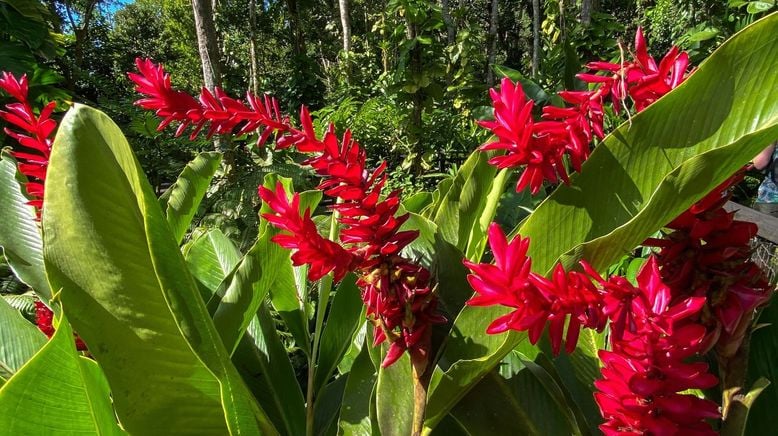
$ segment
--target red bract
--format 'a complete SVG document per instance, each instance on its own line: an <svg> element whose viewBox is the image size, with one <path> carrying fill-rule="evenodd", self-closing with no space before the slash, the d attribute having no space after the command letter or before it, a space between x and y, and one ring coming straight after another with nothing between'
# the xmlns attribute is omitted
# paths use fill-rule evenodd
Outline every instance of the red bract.
<svg viewBox="0 0 778 436"><path fill-rule="evenodd" d="M515 190L520 191L529 186L534 195L539 191L545 179L555 183L560 177L567 181L567 174L561 159L565 149L563 143L556 141L554 136L538 135L532 116L533 101L526 97L519 82L515 84L508 78L503 78L499 92L494 89L489 90L494 108L495 121L480 121L480 125L492 131L498 140L481 145L483 151L496 149L505 150L505 154L491 158L489 162L499 168L513 168L521 166L525 167Z"/></svg>
<svg viewBox="0 0 778 436"><path fill-rule="evenodd" d="M636 35L636 60L619 63L593 62L586 66L594 71L606 71L606 76L583 72L576 77L586 82L596 84L594 90L582 91L563 91L558 94L570 107L544 106L542 113L543 122L535 122L532 117L533 101L527 99L520 85L507 78L503 79L500 90L490 89L494 110L495 121L480 121L480 125L491 131L498 138L481 146L480 150L505 149L505 154L491 159L490 163L500 168L525 167L516 187L518 192L529 186L533 195L539 191L544 181L555 183L560 179L566 183L569 177L563 161L565 153L569 156L571 168L580 172L582 163L588 158L594 137L604 139L604 105L606 97L610 96L615 112L619 112L626 97L631 97L636 111L640 111L677 86L688 76L688 55L673 47L658 65L648 53L642 32L639 28Z"/></svg>
<svg viewBox="0 0 778 436"><path fill-rule="evenodd" d="M36 299L35 303L36 323L39 329L50 339L56 331L53 325L53 312L45 304ZM86 351L87 349L86 345L81 338L74 333L75 344L78 351Z"/></svg>
<svg viewBox="0 0 778 436"><path fill-rule="evenodd" d="M728 188L742 180L744 173L738 172L666 226L672 230L662 239L651 239L645 243L662 248L658 255L663 276L676 295L686 296L691 294L706 296L708 308L699 319L708 329L707 347L716 346L717 352L724 357L732 357L740 346L757 308L767 303L772 293L764 274L751 259L752 251L749 242L758 230L755 224L734 219L734 212L727 212L723 207L731 196Z"/></svg>
<svg viewBox="0 0 778 436"><path fill-rule="evenodd" d="M5 128L5 133L16 140L24 149L11 152L18 162L19 171L29 179L26 185L27 194L33 199L27 203L36 208L38 219L40 219L44 194L44 185L54 133L56 129L56 122L50 117L56 105L55 101L48 103L41 111L39 115L35 115L32 107L28 101L28 82L25 74L21 79L16 79L11 73L3 72L0 81L0 87L18 102L5 105L6 111L0 110L0 118L20 129L21 132Z"/></svg>
<svg viewBox="0 0 778 436"><path fill-rule="evenodd" d="M277 100L267 95L261 97L248 93L246 99L248 106L241 101L228 96L218 87L212 93L204 87L198 99L172 88L169 76L161 65L154 64L151 60L137 58L136 65L140 74L128 73L129 79L136 84L136 91L147 97L134 102L138 106L155 112L162 120L158 127L159 132L174 121L179 122L175 136L180 136L189 126L193 126L189 139L194 139L208 125L207 137L216 134L241 134L262 129L257 145L262 145L273 132L284 132L289 128L288 118L281 114Z"/></svg>
<svg viewBox="0 0 778 436"><path fill-rule="evenodd" d="M309 264L310 268L308 273L310 280L317 280L330 272L334 272L334 279L339 282L350 269L353 256L339 245L323 237L319 234L315 224L310 217L310 210L306 209L300 216L299 194L295 193L290 204L282 185L279 181L275 192L263 187L259 187L259 195L275 213L262 214L265 219L279 229L286 230L290 234L279 234L272 237L272 241L285 248L295 250L292 260L295 265Z"/></svg>
<svg viewBox="0 0 778 436"><path fill-rule="evenodd" d="M719 417L718 406L713 402L680 392L690 389L704 389L717 385L717 378L708 372L708 364L701 362L688 362L689 358L703 351L706 328L696 321L705 302L705 297L674 298L672 291L662 280L656 260L652 255L637 277L638 286L634 287L625 280L611 280L604 286L609 295L617 299L629 295L629 305L621 309L631 312L630 321L610 336L612 351L600 351L604 365L602 369L603 379L594 382L599 391L594 396L606 421L600 428L607 435L633 434L638 435L716 434L704 420ZM620 310L609 314L622 317Z"/></svg>
<svg viewBox="0 0 778 436"><path fill-rule="evenodd" d="M676 87L686 79L691 72L688 68L689 64L689 58L687 52L682 52L676 47L672 47L658 64L648 53L646 42L641 27L637 29L635 40L635 59L616 64L605 62L594 62L587 64L587 68L597 71L605 71L605 76L586 73L578 74L578 78L589 83L596 83L599 91L604 96L610 95L615 112L619 112L623 102L628 95L633 101L635 110L639 112Z"/></svg>
<svg viewBox="0 0 778 436"><path fill-rule="evenodd" d="M496 264L475 263L465 260L464 264L472 271L467 280L478 295L467 301L468 305L479 306L502 305L516 309L511 312L494 320L486 330L490 335L510 330L527 331L530 342L534 344L538 341L547 323L553 352L559 354L563 337L566 351L571 353L575 348L581 327L586 327L600 330L604 328L606 319L602 314L602 295L586 274L573 271L566 273L560 264L556 266L550 280L531 272L531 259L526 256L530 239L523 239L519 236L508 242L499 225L492 223L487 236ZM568 324L566 336L564 330L566 320Z"/></svg>
<svg viewBox="0 0 778 436"><path fill-rule="evenodd" d="M375 326L374 332L376 344L388 340L392 344L382 365L392 365L406 349L417 362L426 361L431 335L430 325L445 321L435 313L437 300L431 289L429 272L400 255L401 250L418 236L418 231L400 231L401 226L409 219L409 214L396 216L400 206L399 190L380 197L386 181L385 162L372 172L367 169L365 152L347 130L340 140L331 124L321 139L316 135L308 109L303 106L300 114L301 128L294 127L287 116L282 116L276 100L266 96L262 100L252 95L246 96L250 107L215 90L215 96L204 89L198 100L172 88L169 76L162 68L148 61L136 60L140 74L130 74L137 90L148 97L137 101L138 105L153 110L164 119L160 129L174 121L181 122L176 133L180 134L190 125L194 125L193 138L205 126L210 124L208 134L242 133L262 128L259 144L276 133L276 148L296 147L297 151L312 155L303 163L312 167L322 179L318 189L336 200L332 207L341 226L340 245L319 235L307 209L300 217L298 194L294 194L290 201L280 184L274 191L260 187L259 194L273 212L263 214L264 219L285 232L273 237L273 241L294 251L292 259L296 265L310 264L309 279L317 280L331 271L338 281L349 271L359 272L358 282L368 314Z"/></svg>

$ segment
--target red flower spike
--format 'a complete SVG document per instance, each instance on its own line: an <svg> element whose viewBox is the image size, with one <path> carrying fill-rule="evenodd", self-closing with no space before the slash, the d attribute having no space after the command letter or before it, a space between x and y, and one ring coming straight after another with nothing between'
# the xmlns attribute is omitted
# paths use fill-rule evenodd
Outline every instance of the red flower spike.
<svg viewBox="0 0 778 436"><path fill-rule="evenodd" d="M193 126L189 139L193 139L208 125L207 136L218 134L242 134L262 128L257 145L262 146L273 132L286 132L289 128L289 120L279 113L277 100L266 95L262 98L247 93L246 103L228 96L220 89L215 89L213 94L204 87L198 99L172 88L169 75L161 65L154 64L151 60L137 58L135 62L139 73L128 73L129 79L136 84L135 90L146 97L135 102L138 106L155 112L162 120L158 127L160 131L175 121L180 123L176 131L176 136L182 135L189 126Z"/></svg>
<svg viewBox="0 0 778 436"><path fill-rule="evenodd" d="M6 92L18 102L6 104L6 111L0 110L0 118L22 131L16 131L6 128L5 133L17 141L24 149L11 152L17 160L19 171L29 179L26 185L27 194L32 198L27 204L36 207L37 219L40 220L44 194L44 184L54 133L57 126L55 121L50 117L56 106L56 102L49 102L36 116L28 100L28 82L25 74L21 79L16 79L11 73L3 72L0 81L0 88Z"/></svg>
<svg viewBox="0 0 778 436"><path fill-rule="evenodd" d="M337 282L350 270L359 273L358 283L369 316L376 325L376 345L387 340L392 344L383 364L389 366L407 350L413 359L427 359L430 342L430 325L446 321L435 313L437 300L430 287L430 273L399 255L401 250L418 236L418 232L400 230L410 215L395 216L400 206L399 191L393 192L381 200L381 192L386 182L385 162L372 172L367 170L365 152L347 130L341 139L336 136L334 126L330 125L321 139L317 137L308 109L303 106L300 111L300 129L292 126L288 117L282 116L276 100L266 95L263 99L247 94L248 107L217 89L213 93L203 90L198 100L171 88L169 77L162 68L148 61L136 60L140 73L128 75L136 84L136 89L147 97L137 102L140 106L154 111L163 118L160 129L175 121L179 123L177 135L193 125L192 137L207 125L209 134L243 133L260 128L260 145L275 133L277 149L295 147L297 151L312 155L302 163L312 167L322 179L319 188L324 194L337 199L333 207L341 224L340 243L321 238L307 210L300 217L298 193L290 201L280 185L273 191L260 187L259 195L273 211L262 216L285 233L272 237L274 242L293 251L292 260L297 265L310 264L309 279L316 280L332 271Z"/></svg>
<svg viewBox="0 0 778 436"><path fill-rule="evenodd" d="M587 68L595 71L605 71L605 75L582 73L576 77L595 86L591 91L563 91L558 94L570 107L547 106L543 108L542 122L535 122L532 117L533 101L526 98L520 84L515 84L507 78L503 79L500 90L490 89L490 95L493 103L495 120L478 122L481 126L490 130L498 139L481 146L480 150L505 149L505 154L491 159L490 163L500 168L525 167L516 188L518 192L529 186L533 195L539 191L544 181L556 183L560 180L568 183L568 174L563 161L563 155L568 154L573 171L580 171L582 163L588 158L594 137L604 139L604 101L609 95L615 112L620 112L624 99L631 98L636 111L640 111L677 86L688 76L688 55L673 47L658 65L648 53L642 30L638 29L635 43L637 60L619 63L595 62L587 64Z"/></svg>
<svg viewBox="0 0 778 436"><path fill-rule="evenodd" d="M520 83L514 84L509 78L503 78L499 92L494 89L489 90L493 102L495 121L480 121L480 125L490 130L498 140L481 145L480 150L505 150L505 154L490 159L489 163L499 168L526 167L518 182L516 190L520 191L529 186L533 195L540 191L544 179L556 183L559 177L566 180L567 176L562 160L565 145L551 137L537 135L532 118L533 101L526 98Z"/></svg>
<svg viewBox="0 0 778 436"><path fill-rule="evenodd" d="M296 250L292 257L293 263L297 266L305 264L311 265L307 276L314 282L330 272L334 272L334 279L339 282L350 269L353 261L353 255L337 244L323 237L319 234L315 224L310 217L310 210L306 210L300 217L299 205L300 201L299 194L295 193L290 203L282 185L279 181L274 192L264 187L259 187L258 194L274 212L261 215L276 227L290 233L276 235L270 239L284 248Z"/></svg>
<svg viewBox="0 0 778 436"><path fill-rule="evenodd" d="M703 351L706 328L697 322L705 301L704 297L688 297L673 303L672 290L663 282L656 259L653 255L638 274L638 287L633 287L628 281L612 278L604 285L611 298L617 299L621 296L628 296L628 304L621 308L630 315L611 312L617 318L628 318L630 322L622 322L621 330L616 330L612 324L611 345L612 351L599 351L604 364L602 369L603 379L594 382L599 391L594 396L606 421L600 428L606 434L661 434L674 435L683 432L698 434L716 434L704 420L719 417L718 405L710 401L678 393L690 389L705 389L717 385L717 378L708 372L708 365L703 362L687 363L688 358Z"/></svg>
<svg viewBox="0 0 778 436"><path fill-rule="evenodd" d="M565 272L561 265L557 265L550 280L531 272L531 261L526 255L530 241L519 236L508 242L499 225L492 223L488 232L488 239L496 264L475 263L465 260L463 264L472 271L467 280L478 295L469 300L466 304L476 306L502 305L516 309L494 320L487 329L487 333L494 334L510 330L527 331L531 344L536 344L548 322L553 354L559 354L564 337L566 352L572 352L575 348L581 327L603 330L607 318L602 313L602 294L593 284L589 276L578 272ZM563 334L567 323L567 334Z"/></svg>
<svg viewBox="0 0 778 436"><path fill-rule="evenodd" d="M724 206L731 196L729 188L743 179L743 171L732 176L666 226L672 230L662 239L650 239L643 244L660 248L658 255L662 276L677 298L693 295L704 298L706 307L699 319L707 327L706 350L714 346L719 354L724 358L733 356L739 348L752 321L756 309L767 303L773 294L763 273L751 259L750 239L756 235L757 228L754 224L735 220L734 213L725 211Z"/></svg>

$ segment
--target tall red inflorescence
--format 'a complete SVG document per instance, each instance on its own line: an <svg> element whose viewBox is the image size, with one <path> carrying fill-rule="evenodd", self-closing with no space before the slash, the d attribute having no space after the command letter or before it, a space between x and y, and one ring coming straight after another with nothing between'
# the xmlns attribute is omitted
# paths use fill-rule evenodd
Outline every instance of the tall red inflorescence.
<svg viewBox="0 0 778 436"><path fill-rule="evenodd" d="M56 102L49 102L37 116L28 100L28 81L26 75L18 79L8 72L3 72L0 81L0 88L9 94L17 103L10 103L5 106L6 110L0 110L0 118L19 129L20 131L4 128L5 133L16 140L24 149L12 152L13 156L18 160L19 171L29 179L26 185L27 194L33 199L27 203L36 208L37 216L40 220L44 194L44 185L54 134L57 124L50 116L56 106Z"/></svg>
<svg viewBox="0 0 778 436"><path fill-rule="evenodd" d="M757 309L768 302L773 292L763 272L751 259L752 251L749 241L758 233L756 224L734 219L735 212L729 212L723 207L731 197L731 187L741 181L745 174L741 171L724 182L709 194L667 225L670 230L664 238L647 240L645 244L661 248L658 256L662 277L673 290L679 296L696 295L706 297L706 310L700 313L699 320L708 329L705 344L706 350L715 347L717 354L726 359L735 355L743 341Z"/></svg>
<svg viewBox="0 0 778 436"><path fill-rule="evenodd" d="M604 364L602 371L603 378L594 383L598 390L594 397L606 422L599 427L607 435L676 435L680 434L711 435L717 434L704 420L718 418L720 414L717 403L683 392L690 389L704 389L714 387L719 380L708 372L708 364L692 359L703 351L706 328L697 321L705 303L705 297L677 296L662 280L655 257L651 256L638 275L636 287L622 278L598 279L606 293L629 303L616 310L606 310L611 317L610 351L601 350L599 354ZM612 317L628 317L629 322L617 324Z"/></svg>
<svg viewBox="0 0 778 436"><path fill-rule="evenodd" d="M504 154L490 159L490 163L500 168L525 167L516 187L518 192L529 186L533 195L539 192L545 180L555 184L560 180L568 182L568 173L563 159L566 154L574 171L580 171L582 163L588 158L594 138L604 139L604 107L609 97L615 112L619 114L628 98L632 100L635 112L639 112L677 86L690 74L688 55L674 46L658 64L648 53L642 30L638 29L635 41L635 59L619 63L593 62L586 65L595 73L582 73L576 76L583 81L593 85L593 89L584 91L563 91L558 94L568 107L545 106L542 110L542 121L534 121L532 111L535 103L525 95L520 84L514 83L508 78L503 79L500 90L490 89L494 112L494 121L480 121L480 126L489 129L497 138L481 146L481 150L505 150ZM595 74L599 71L605 75Z"/></svg>
<svg viewBox="0 0 778 436"><path fill-rule="evenodd" d="M548 322L550 340L554 354L559 354L564 339L566 352L571 352L575 349L581 328L586 327L602 331L608 319L603 314L603 296L601 291L595 287L587 274L575 271L566 272L558 263L549 280L531 271L531 260L527 255L530 241L517 236L509 242L499 226L493 222L488 231L489 244L495 260L493 264L464 261L465 266L472 271L467 280L478 295L466 302L472 306L483 306L500 305L513 308L511 312L494 320L486 330L490 335L510 330L527 331L531 344L537 343Z"/></svg>
<svg viewBox="0 0 778 436"><path fill-rule="evenodd" d="M605 434L674 435L682 431L694 434L714 434L705 419L719 417L718 405L682 391L709 388L719 383L716 377L708 373L708 365L691 359L705 351L706 328L698 320L706 301L705 296L676 296L660 275L656 259L652 256L639 274L636 287L622 277L614 276L605 281L588 263L582 262L583 272L565 271L559 263L553 269L550 280L531 271L531 260L527 256L529 240L518 236L509 242L496 223L489 229L489 242L494 258L494 264L463 262L472 271L468 279L477 295L467 303L474 306L501 305L512 308L511 312L494 320L487 329L488 333L495 334L510 330L527 331L529 341L535 345L547 325L553 354L559 354L564 339L566 352L574 351L581 328L590 328L600 331L610 322L610 351L601 351L600 356L604 363L603 378L595 383L599 391L595 396L605 421L601 428Z"/></svg>
<svg viewBox="0 0 778 436"><path fill-rule="evenodd" d="M56 102L48 102L37 116L28 99L29 88L26 74L19 79L10 73L2 71L0 79L0 88L11 96L17 102L6 104L6 110L0 110L0 118L19 129L19 132L5 127L4 132L19 143L24 149L12 151L12 155L17 159L19 171L26 176L28 180L25 186L27 193L31 199L28 204L34 207L36 212L36 219L40 221L44 198L44 187L54 135L58 124L50 117L56 106ZM43 302L35 300L36 322L40 330L50 338L54 332L54 328L52 324L53 312ZM82 351L87 349L85 343L74 333L77 349Z"/></svg>
<svg viewBox="0 0 778 436"><path fill-rule="evenodd" d="M365 152L347 130L340 140L331 124L321 139L316 135L308 109L302 106L300 116L301 128L294 127L287 116L282 115L276 100L268 96L260 97L247 95L248 106L216 89L213 94L204 88L198 100L172 88L169 76L164 69L148 60L137 59L139 74L130 73L129 77L136 85L136 90L146 97L136 103L141 107L155 111L163 119L160 129L175 121L180 122L175 134L180 135L190 126L194 126L189 137L194 137L208 125L208 135L217 134L243 133L261 129L259 144L264 144L271 135L276 135L276 149L295 147L297 151L312 155L303 163L312 167L322 179L318 189L336 200L332 208L342 228L338 244L319 235L310 216L310 210L300 211L298 193L289 198L280 184L273 190L260 187L258 194L273 212L262 215L269 222L284 232L273 237L273 241L294 251L292 258L295 265L310 264L309 279L317 280L332 271L335 280L340 280L349 271L357 272L363 300L367 307L367 313L374 324L375 345L389 340L390 346L382 366L392 365L407 349L415 363L427 361L431 339L431 325L445 320L436 313L437 299L433 291L429 271L401 255L401 251L418 236L418 231L400 231L410 214L397 215L400 205L400 191L393 191L382 197L382 192L386 182L385 163L370 172L366 166Z"/></svg>

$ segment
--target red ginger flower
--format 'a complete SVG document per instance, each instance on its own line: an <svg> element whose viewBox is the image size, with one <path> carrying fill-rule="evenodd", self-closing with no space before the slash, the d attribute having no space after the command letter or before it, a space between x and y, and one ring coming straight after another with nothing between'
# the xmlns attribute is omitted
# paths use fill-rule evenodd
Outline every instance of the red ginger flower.
<svg viewBox="0 0 778 436"><path fill-rule="evenodd" d="M3 72L0 81L0 87L18 102L6 104L6 111L0 110L0 118L21 130L21 132L5 128L5 133L16 140L25 149L21 151L12 151L13 156L17 159L20 172L29 178L25 187L32 200L27 203L36 208L38 220L42 209L44 193L44 184L51 148L53 141L52 136L56 129L56 123L50 116L56 106L56 102L50 102L41 110L40 114L36 116L28 100L28 82L25 74L21 79L16 79L11 73Z"/></svg>
<svg viewBox="0 0 778 436"><path fill-rule="evenodd" d="M600 428L607 435L633 434L637 435L716 434L704 420L719 417L718 406L713 402L680 392L690 389L705 389L716 385L718 381L708 370L707 364L702 362L687 363L689 358L703 351L706 328L695 321L704 304L705 297L688 297L673 303L672 291L662 280L656 260L652 255L638 275L638 286L634 287L626 281L610 280L608 292L617 296L630 295L632 321L622 331L614 331L611 337L612 351L601 351L600 356L604 363L602 379L594 382L599 391L594 396L606 421Z"/></svg>
<svg viewBox="0 0 778 436"><path fill-rule="evenodd" d="M480 126L490 129L497 139L481 146L480 150L505 149L505 154L491 159L490 163L500 168L525 167L516 188L518 192L529 186L533 195L538 193L545 179L554 184L560 179L567 183L568 175L563 160L563 155L568 154L573 171L580 171L582 163L588 158L594 137L604 139L604 108L605 98L610 95L614 110L619 113L622 101L628 96L632 98L636 111L640 111L677 86L688 76L688 55L673 47L658 65L648 53L642 32L639 28L636 35L636 60L616 64L605 62L593 62L587 65L589 69L604 71L609 74L603 76L591 73L581 73L577 77L585 82L598 84L595 89L587 91L563 91L558 94L570 107L547 106L543 108L542 122L534 122L532 117L533 101L527 99L520 85L504 78L499 92L492 88L489 93L493 102L495 121L479 121Z"/></svg>
<svg viewBox="0 0 778 436"><path fill-rule="evenodd" d="M136 91L147 97L134 102L144 109L152 110L163 119L157 129L161 131L175 120L180 123L176 131L176 136L180 136L190 126L194 126L190 134L190 139L194 139L206 125L209 125L207 137L217 134L241 134L263 129L258 140L258 145L263 145L272 132L286 132L289 127L289 121L287 117L282 116L276 99L266 95L261 98L247 92L246 99L248 106L239 100L231 98L218 88L212 93L204 87L198 99L172 88L170 78L161 65L156 65L150 60L137 58L135 62L139 73L128 73L128 77L136 84Z"/></svg>
<svg viewBox="0 0 778 436"><path fill-rule="evenodd" d="M751 259L750 239L756 235L757 229L756 224L734 220L734 212L727 212L723 207L731 196L729 188L743 179L743 173L739 172L721 184L709 194L666 226L673 230L662 239L649 239L645 244L662 248L658 255L663 277L676 295L685 296L693 293L707 297L707 309L701 313L700 320L708 329L706 348L716 346L718 353L724 357L732 356L738 350L751 323L756 309L769 301L772 291L763 273Z"/></svg>
<svg viewBox="0 0 778 436"><path fill-rule="evenodd" d="M509 78L503 78L499 92L494 89L489 90L493 103L495 120L478 122L481 126L491 130L498 140L484 144L479 149L483 151L497 149L506 151L504 155L494 157L488 162L500 168L526 167L517 184L516 190L520 191L529 186L534 196L539 191L544 179L556 183L559 177L567 181L567 174L562 161L565 146L549 135L539 135L532 117L532 110L534 102L526 97L520 83L514 84Z"/></svg>
<svg viewBox="0 0 778 436"><path fill-rule="evenodd" d="M582 73L576 76L587 83L598 83L598 90L603 98L610 94L614 110L618 113L621 107L621 103L628 95L634 103L635 110L639 112L682 83L692 71L688 71L689 59L687 52L682 52L674 45L658 64L648 53L646 41L639 27L635 37L635 59L618 64L606 62L594 62L587 64L587 68L597 71L604 71L609 75L603 76L590 73Z"/></svg>
<svg viewBox="0 0 778 436"><path fill-rule="evenodd" d="M276 99L265 96L262 100L252 95L247 95L248 106L216 89L213 95L204 88L198 100L171 88L169 75L162 68L147 60L136 60L140 74L129 74L138 91L147 97L135 103L164 117L160 129L175 121L180 123L176 135L182 134L188 126L195 125L190 137L195 136L209 123L208 134L243 133L262 128L258 144L262 144L275 132L277 148L296 147L299 152L313 154L303 163L311 166L323 179L318 188L337 201L333 207L342 226L340 245L319 235L307 209L300 217L299 196L295 193L290 201L280 184L274 191L260 187L259 195L273 211L262 216L285 233L273 236L273 241L294 251L292 259L296 265L310 264L309 279L316 280L331 272L338 281L349 271L361 273L358 283L362 290L362 298L375 325L376 344L388 340L392 343L382 365L389 366L408 350L413 358L425 361L430 343L430 324L444 322L443 318L435 314L436 298L431 289L429 272L399 255L400 251L418 236L418 232L399 230L410 214L396 216L400 206L399 191L392 192L382 199L381 192L386 182L385 162L372 172L367 170L365 152L347 130L341 141L335 135L334 126L330 125L322 140L317 137L307 108L301 107L301 129L295 128L287 116L281 115Z"/></svg>
<svg viewBox="0 0 778 436"><path fill-rule="evenodd" d="M494 320L486 330L490 335L510 330L527 331L530 342L534 344L538 341L547 323L553 352L558 355L564 335L566 352L572 352L575 348L581 328L586 327L600 330L604 328L606 319L602 314L602 296L587 275L576 271L565 272L561 265L556 265L550 280L531 272L531 260L526 255L530 241L519 236L508 242L498 224L492 223L488 232L488 240L495 260L495 264L475 263L465 260L464 264L472 271L467 280L478 295L467 301L468 305L479 306L502 305L516 309ZM564 331L565 322L569 319L566 337Z"/></svg>

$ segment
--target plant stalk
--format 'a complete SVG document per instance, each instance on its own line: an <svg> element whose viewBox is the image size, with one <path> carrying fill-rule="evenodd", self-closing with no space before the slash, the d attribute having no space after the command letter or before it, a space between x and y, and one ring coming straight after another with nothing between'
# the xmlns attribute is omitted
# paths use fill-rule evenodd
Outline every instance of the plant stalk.
<svg viewBox="0 0 778 436"><path fill-rule="evenodd" d="M740 346L734 355L730 357L718 356L718 362L719 372L722 394L722 423L721 434L733 434L733 425L739 425L730 418L736 414L734 410L742 406L747 393L746 380L750 347L751 328L749 328Z"/></svg>
<svg viewBox="0 0 778 436"><path fill-rule="evenodd" d="M328 304L329 296L333 282L333 274L331 273L323 277L320 282L318 300L316 311L316 318L313 341L310 355L308 357L308 374L306 394L306 436L314 436L314 430L315 380L315 373L318 351L326 309ZM338 232L337 211L333 211L331 219L330 228L329 239L335 241L338 236ZM340 198L336 201L340 204Z"/></svg>
<svg viewBox="0 0 778 436"><path fill-rule="evenodd" d="M412 431L412 436L421 436L424 428L424 424L427 400L428 389L431 378L431 372L429 364L428 366L429 353L426 353L423 357L411 355L412 371L414 390L414 401ZM428 330L426 341L430 342L430 333Z"/></svg>

